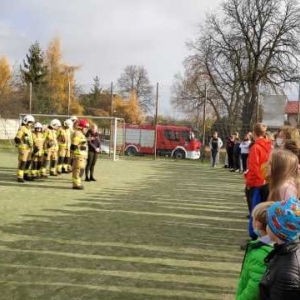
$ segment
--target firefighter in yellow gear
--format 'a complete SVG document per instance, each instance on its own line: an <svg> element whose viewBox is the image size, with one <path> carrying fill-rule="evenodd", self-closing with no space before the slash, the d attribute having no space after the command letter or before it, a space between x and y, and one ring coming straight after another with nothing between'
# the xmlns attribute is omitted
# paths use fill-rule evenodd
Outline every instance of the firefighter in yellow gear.
<svg viewBox="0 0 300 300"><path fill-rule="evenodd" d="M19 128L14 140L19 152L18 157L18 161L17 182L24 182L24 180L31 180L29 173L31 162L31 158L33 145L32 132L32 126L35 121L34 117L31 115L26 115L23 119L20 128Z"/></svg>
<svg viewBox="0 0 300 300"><path fill-rule="evenodd" d="M70 156L71 136L71 132L73 127L73 123L71 119L68 119L64 121L63 127L60 128L57 132L57 138L59 150L58 151L58 159L57 172L58 174L65 173L71 173Z"/></svg>
<svg viewBox="0 0 300 300"><path fill-rule="evenodd" d="M33 139L33 145L32 162L32 166L31 170L32 176L34 179L39 178L42 176L41 171L44 159L44 141L45 139L43 131L43 125L38 122L34 124L34 132L32 133Z"/></svg>
<svg viewBox="0 0 300 300"><path fill-rule="evenodd" d="M47 177L49 171L50 176L57 176L57 169L56 171L57 163L57 156L58 148L57 135L57 131L61 126L61 122L57 119L52 119L48 127L45 131L44 136L45 140L44 141L44 161L42 169L42 177Z"/></svg>
<svg viewBox="0 0 300 300"><path fill-rule="evenodd" d="M82 190L83 186L81 182L81 177L83 176L86 164L88 153L88 146L86 137L85 132L89 125L88 120L82 119L77 121L74 132L73 131L71 146L71 150L73 154L72 177L73 189Z"/></svg>
<svg viewBox="0 0 300 300"><path fill-rule="evenodd" d="M78 123L78 117L76 115L72 115L70 118L70 119L73 123L71 131L71 136L73 135L74 129L76 126L77 121ZM72 170L73 160L73 152L71 149L70 154L70 170Z"/></svg>

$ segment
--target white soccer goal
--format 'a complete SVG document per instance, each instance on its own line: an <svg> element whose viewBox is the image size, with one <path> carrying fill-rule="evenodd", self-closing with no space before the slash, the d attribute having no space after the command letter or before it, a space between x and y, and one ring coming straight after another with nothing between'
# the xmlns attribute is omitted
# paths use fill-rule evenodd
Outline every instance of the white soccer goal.
<svg viewBox="0 0 300 300"><path fill-rule="evenodd" d="M84 116L83 116L76 116L80 119L87 119L90 123L94 123L98 126L101 139L101 151L109 155L107 156L115 161L119 159L119 155L123 153L124 149L125 135L125 123L123 118L111 117ZM52 119L56 119L60 120L62 124L65 120L70 118L70 115L36 114L31 114L35 119L36 122L40 122L44 125L48 125ZM19 115L20 119L20 124L23 117L28 114L23 113Z"/></svg>
<svg viewBox="0 0 300 300"><path fill-rule="evenodd" d="M13 140L16 134L19 127L19 124L18 119L12 119L2 118L0 114L0 140L8 140L10 144L10 145L14 145L14 144Z"/></svg>

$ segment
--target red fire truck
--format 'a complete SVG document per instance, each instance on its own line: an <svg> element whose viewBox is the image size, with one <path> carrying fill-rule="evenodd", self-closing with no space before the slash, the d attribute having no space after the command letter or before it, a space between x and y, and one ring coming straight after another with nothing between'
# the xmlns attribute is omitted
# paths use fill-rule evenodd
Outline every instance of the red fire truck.
<svg viewBox="0 0 300 300"><path fill-rule="evenodd" d="M157 134L156 151L157 155L170 156L179 159L187 158L188 159L200 159L200 154L201 142L197 139L195 139L195 135L191 128L183 126L159 125L156 126ZM155 148L155 125L135 125L125 124L125 155L154 154Z"/></svg>

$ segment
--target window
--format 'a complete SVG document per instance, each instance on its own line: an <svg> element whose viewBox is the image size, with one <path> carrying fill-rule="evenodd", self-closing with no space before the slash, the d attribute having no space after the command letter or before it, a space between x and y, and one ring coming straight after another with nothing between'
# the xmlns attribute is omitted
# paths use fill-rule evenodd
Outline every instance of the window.
<svg viewBox="0 0 300 300"><path fill-rule="evenodd" d="M172 130L164 130L164 137L168 139L169 140L174 141L175 139L175 132Z"/></svg>
<svg viewBox="0 0 300 300"><path fill-rule="evenodd" d="M190 132L188 131L183 131L182 130L181 135L184 141L190 141Z"/></svg>

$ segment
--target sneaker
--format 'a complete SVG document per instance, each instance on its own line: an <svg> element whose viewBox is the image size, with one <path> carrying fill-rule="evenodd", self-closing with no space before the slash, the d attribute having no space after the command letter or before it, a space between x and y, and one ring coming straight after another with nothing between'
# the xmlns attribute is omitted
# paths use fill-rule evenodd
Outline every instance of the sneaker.
<svg viewBox="0 0 300 300"><path fill-rule="evenodd" d="M84 188L82 185L80 186L73 186L73 189L78 190L83 190Z"/></svg>

